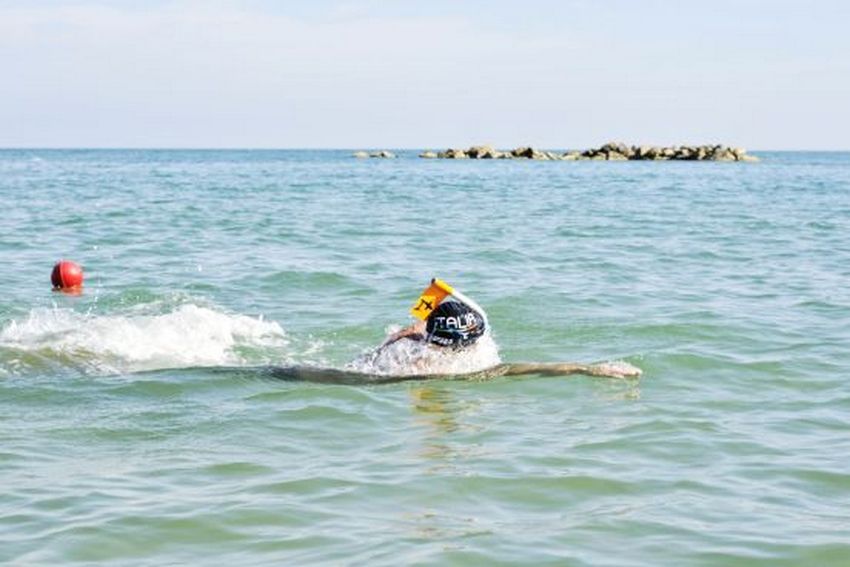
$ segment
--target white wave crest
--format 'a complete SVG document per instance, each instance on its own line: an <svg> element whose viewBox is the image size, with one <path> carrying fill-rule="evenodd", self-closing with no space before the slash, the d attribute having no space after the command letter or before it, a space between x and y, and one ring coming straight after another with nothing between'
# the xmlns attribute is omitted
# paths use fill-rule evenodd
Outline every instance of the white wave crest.
<svg viewBox="0 0 850 567"><path fill-rule="evenodd" d="M277 323L242 315L225 314L206 307L184 304L167 313L151 315L140 314L118 315L85 315L66 309L33 309L23 321L12 321L0 331L0 345L28 352L37 352L65 356L102 371L131 372L169 368L242 364L246 362L239 349L265 348L278 349L289 344L284 331Z"/></svg>

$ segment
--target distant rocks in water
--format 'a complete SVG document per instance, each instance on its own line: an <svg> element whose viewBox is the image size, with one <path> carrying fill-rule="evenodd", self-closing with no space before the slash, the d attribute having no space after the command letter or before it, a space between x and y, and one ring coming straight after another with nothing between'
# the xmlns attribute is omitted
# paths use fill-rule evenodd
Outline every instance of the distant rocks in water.
<svg viewBox="0 0 850 567"><path fill-rule="evenodd" d="M640 160L663 161L673 160L684 161L746 161L750 162L759 161L757 157L749 155L743 148L734 148L721 145L679 146L668 147L650 146L629 146L617 143L607 143L599 148L587 150L583 152L569 152L563 155L570 157L567 159L624 160Z"/></svg>
<svg viewBox="0 0 850 567"><path fill-rule="evenodd" d="M747 154L746 149L721 145L701 145L665 146L629 145L613 142L609 142L600 147L581 151L570 151L563 153L541 150L526 146L508 150L500 150L488 145L480 145L472 146L467 149L452 148L437 152L427 150L418 155L421 159L521 159L547 161L579 161L583 160L614 161L644 160L649 161L722 161L757 162L760 158ZM378 158L391 159L397 156L388 150L372 151L358 151L353 154L356 158Z"/></svg>
<svg viewBox="0 0 850 567"><path fill-rule="evenodd" d="M384 150L372 152L360 151L354 152L353 156L360 159L371 158L380 158L389 159L394 158L397 156L390 151Z"/></svg>
<svg viewBox="0 0 850 567"><path fill-rule="evenodd" d="M563 154L526 147L520 147L512 150L502 151L486 145L474 146L467 149L449 149L439 152L426 151L420 154L420 158L463 159L515 159L576 161L583 160L616 161L641 160L656 161L737 161L751 162L760 161L757 157L747 154L745 149L716 145L684 146L661 147L657 146L630 146L620 143L611 142L600 147L583 151L569 151Z"/></svg>
<svg viewBox="0 0 850 567"><path fill-rule="evenodd" d="M481 146L473 146L468 149L450 149L437 153L436 157L444 159L504 159L513 157L507 152L502 152L493 148L492 146L483 145Z"/></svg>

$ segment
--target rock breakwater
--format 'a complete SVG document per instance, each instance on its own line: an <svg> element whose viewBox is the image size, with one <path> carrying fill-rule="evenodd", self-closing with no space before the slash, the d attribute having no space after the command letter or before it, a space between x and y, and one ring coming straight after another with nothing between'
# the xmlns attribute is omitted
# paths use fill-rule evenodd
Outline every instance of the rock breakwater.
<svg viewBox="0 0 850 567"><path fill-rule="evenodd" d="M439 159L518 159L576 161L582 160L617 161L639 160L658 161L739 161L749 162L760 161L757 157L748 154L744 148L730 147L718 144L710 145L658 146L639 145L640 146L611 142L596 148L580 151L570 151L563 153L542 150L529 147L519 147L512 150L498 150L489 145L473 146L467 149L449 149L439 152L427 151L420 154L420 158Z"/></svg>

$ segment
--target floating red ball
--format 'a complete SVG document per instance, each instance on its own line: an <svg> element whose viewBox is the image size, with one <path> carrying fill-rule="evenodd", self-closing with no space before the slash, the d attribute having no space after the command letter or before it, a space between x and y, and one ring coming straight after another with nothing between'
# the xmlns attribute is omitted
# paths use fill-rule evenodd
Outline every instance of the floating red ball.
<svg viewBox="0 0 850 567"><path fill-rule="evenodd" d="M61 260L55 264L51 275L51 279L54 289L63 290L78 288L82 286L84 277L82 268L75 262L65 260Z"/></svg>

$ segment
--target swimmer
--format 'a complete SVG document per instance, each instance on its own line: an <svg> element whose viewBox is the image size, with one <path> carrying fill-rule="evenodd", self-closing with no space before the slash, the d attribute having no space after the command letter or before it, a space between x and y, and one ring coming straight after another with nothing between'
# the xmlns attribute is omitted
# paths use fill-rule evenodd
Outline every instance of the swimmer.
<svg viewBox="0 0 850 567"><path fill-rule="evenodd" d="M577 374L600 377L625 378L640 377L641 370L625 362L608 362L593 364L585 364L566 362L544 363L500 363L479 371L446 373L429 364L429 352L438 356L441 351L451 357L471 349L480 339L490 333L486 313L478 304L440 279L434 279L410 311L419 321L390 335L380 346L366 353L342 370L307 368L278 369L278 376L294 379L343 383L384 383L404 380L434 378L486 379L502 376L524 376L528 375L561 376ZM417 346L415 350L389 348L401 341L412 341Z"/></svg>
<svg viewBox="0 0 850 567"><path fill-rule="evenodd" d="M365 353L344 368L326 368L306 366L274 366L263 369L273 378L290 381L302 381L331 384L364 385L387 384L411 380L483 380L506 376L517 377L582 375L613 378L637 378L643 373L639 368L623 361L588 364L566 362L536 363L496 363L484 369L469 371L449 371L437 369L428 363L429 355L435 355L438 360L444 355L472 354L476 348L488 346L481 339L489 334L490 329L486 313L475 302L441 280L434 279L410 311L419 321L391 335L378 347ZM412 349L403 348L402 341L411 341Z"/></svg>

